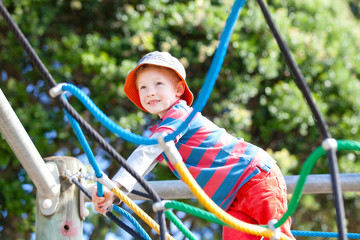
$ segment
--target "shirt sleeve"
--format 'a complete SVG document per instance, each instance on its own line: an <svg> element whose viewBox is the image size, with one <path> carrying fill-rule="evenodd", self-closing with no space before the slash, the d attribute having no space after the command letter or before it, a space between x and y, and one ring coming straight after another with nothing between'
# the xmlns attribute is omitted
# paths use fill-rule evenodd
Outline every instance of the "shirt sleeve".
<svg viewBox="0 0 360 240"><path fill-rule="evenodd" d="M130 167L142 177L149 173L155 166L157 162L156 159L163 151L159 144L154 145L141 145L135 149L128 159L127 162ZM112 180L120 184L125 192L130 193L135 186L137 181L134 177L123 168L121 168L115 175ZM157 138L161 133L156 134L152 134L151 138Z"/></svg>

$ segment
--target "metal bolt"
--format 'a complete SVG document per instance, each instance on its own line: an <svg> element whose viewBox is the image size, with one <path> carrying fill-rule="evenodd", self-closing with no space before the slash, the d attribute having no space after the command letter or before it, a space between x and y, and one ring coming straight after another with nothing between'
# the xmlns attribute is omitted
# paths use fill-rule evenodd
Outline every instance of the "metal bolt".
<svg viewBox="0 0 360 240"><path fill-rule="evenodd" d="M45 199L44 201L43 199L42 206L44 209L50 209L52 206L52 201L49 199Z"/></svg>

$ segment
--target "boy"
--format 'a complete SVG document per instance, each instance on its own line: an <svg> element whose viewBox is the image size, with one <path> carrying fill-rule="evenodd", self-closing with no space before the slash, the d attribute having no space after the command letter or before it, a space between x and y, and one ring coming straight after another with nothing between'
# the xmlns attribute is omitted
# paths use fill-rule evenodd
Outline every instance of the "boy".
<svg viewBox="0 0 360 240"><path fill-rule="evenodd" d="M175 140L176 146L190 172L209 197L218 205L230 214L242 221L254 224L266 225L270 219L280 219L287 209L287 203L286 186L282 175L274 160L263 150L241 139L235 138L203 116L199 112L183 132L177 136ZM137 67L128 74L125 83L124 89L126 96L141 109L147 112L160 116L159 122L150 129L153 138L164 132L169 134L175 131L187 117L192 110L191 106L193 99L193 95L185 81L186 75L183 65L168 53L156 51L148 54L139 61ZM140 145L131 155L127 161L141 176L146 175L155 165L159 161L166 160L170 168L177 177L180 177L163 154L160 145L154 145L150 146ZM113 179L118 187L127 192L131 192L137 181L124 169L120 169ZM115 197L112 192L104 189L104 197L96 197L96 190L93 191L93 202L95 210L104 213L107 207L111 205ZM242 239L261 239L261 237L250 235L234 229L223 226L223 239L227 240ZM281 227L282 232L293 238L290 232L290 218Z"/></svg>

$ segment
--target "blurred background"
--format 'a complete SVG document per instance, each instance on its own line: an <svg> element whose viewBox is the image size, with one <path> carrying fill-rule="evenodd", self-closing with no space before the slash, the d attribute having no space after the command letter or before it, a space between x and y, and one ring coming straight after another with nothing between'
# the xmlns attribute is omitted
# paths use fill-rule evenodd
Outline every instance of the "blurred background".
<svg viewBox="0 0 360 240"><path fill-rule="evenodd" d="M143 55L151 51L168 51L183 63L187 72L187 81L196 98L202 86L220 37L233 3L229 0L158 1L122 0L55 0L19 1L3 0L4 4L56 81L74 84L83 90L105 114L122 127L140 135L156 122L156 118L140 110L127 99L123 91L125 77ZM289 70L256 2L249 0L242 11L235 27L222 69L203 114L231 133L265 149L275 158L285 175L298 175L304 162L311 152L320 145L322 139L309 109ZM329 126L332 136L337 139L359 140L360 110L360 2L356 0L333 1L321 0L269 0L267 4L274 20L309 85L316 103ZM48 85L34 67L2 17L0 19L0 86L42 156L74 156L88 166L87 159L63 111L48 94ZM35 221L35 189L27 174L2 136L0 144L0 239L34 239ZM332 194L303 195L293 217L293 230L337 232L335 211ZM90 214L84 222L84 239L129 239L129 235L107 219L93 211L89 203ZM125 159L136 146L118 137L107 130L74 98L70 97L69 101L74 107ZM221 226L178 212L179 217L199 239L221 239ZM344 197L348 227L348 232L357 232L360 221L360 193L345 193ZM112 178L120 165L115 161L89 137L89 143L102 170ZM340 173L360 173L360 157L358 152L338 152ZM165 163L159 165L147 176L148 180L169 180L175 178ZM327 158L320 158L311 174L329 174ZM150 216L154 216L149 201L139 201L138 203ZM176 239L185 239L178 229L171 225L170 232ZM185 200L192 205L201 207L196 200ZM144 224L142 225L153 236L157 236Z"/></svg>

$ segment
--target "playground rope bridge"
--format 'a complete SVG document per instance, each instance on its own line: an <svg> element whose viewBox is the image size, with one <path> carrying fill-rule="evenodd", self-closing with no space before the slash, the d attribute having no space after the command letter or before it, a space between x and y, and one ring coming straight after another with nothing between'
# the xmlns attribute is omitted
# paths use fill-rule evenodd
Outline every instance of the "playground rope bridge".
<svg viewBox="0 0 360 240"><path fill-rule="evenodd" d="M206 105L222 66L234 26L246 1L242 0L236 0L227 21L219 40L219 44L212 61L199 95L194 104L192 113L174 133L155 139L146 138L130 132L117 125L109 118L79 89L73 85L65 83L57 84L10 15L0 0L0 12L36 67L48 83L51 96L56 99L64 111L95 173L97 181L97 194L101 197L103 193L102 189L103 185L111 190L145 222L159 234L161 239L174 239L166 232L165 215L188 239L197 239L176 216L170 209L176 209L219 224L229 226L246 233L273 239L290 239L285 235L279 232L279 228L294 212L299 203L306 180L317 160L323 155L327 155L329 163L334 196L334 200L337 216L338 233L327 233L326 237L338 237L339 239L360 238L358 234L348 234L345 225L345 215L337 163L336 150L351 150L360 151L360 142L345 140L336 140L331 137L327 125L312 98L309 87L275 25L265 5L261 0L257 1L301 92L315 117L317 126L323 138L322 145L313 152L306 161L302 169L287 211L282 218L277 221L271 221L268 226L262 226L245 223L231 216L219 207L207 196L188 171L175 147L173 140ZM64 91L72 93L90 112L100 122L108 129L123 139L132 143L149 145L158 144L163 148L164 152L183 180L199 201L208 211L200 209L175 201L163 201L153 188L127 164L125 159L87 122L80 115L67 100ZM119 189L112 182L100 169L84 134L83 130L98 143L113 158L135 178L146 192L146 197L154 202L153 207L158 216L158 224ZM105 213L113 221L137 239L151 239L132 216L118 206L115 205ZM42 180L34 181L35 185L39 188L45 204L40 205L44 214L51 215L55 210L54 206L59 194L59 185L51 181L52 177L47 175L44 179L49 184L43 188L39 187ZM91 200L91 196L73 173L66 171L66 175L70 181L76 185ZM129 220L135 228L136 231L122 223L110 211L114 210ZM28 173L32 179L39 179L35 176L46 170L40 162L37 166L39 172ZM26 162L22 162L25 168L31 167ZM294 231L295 235L304 233ZM12 133L7 133L10 139ZM26 141L25 145L32 145Z"/></svg>

